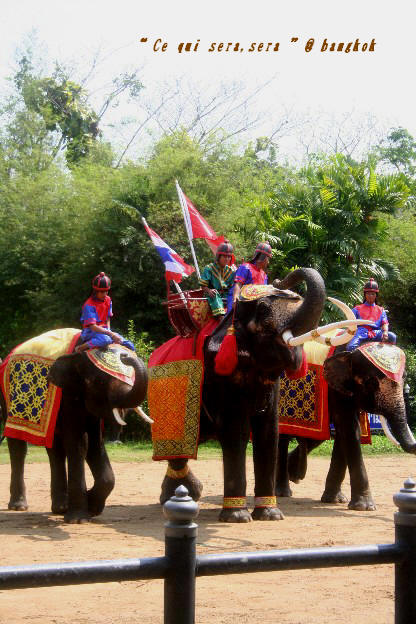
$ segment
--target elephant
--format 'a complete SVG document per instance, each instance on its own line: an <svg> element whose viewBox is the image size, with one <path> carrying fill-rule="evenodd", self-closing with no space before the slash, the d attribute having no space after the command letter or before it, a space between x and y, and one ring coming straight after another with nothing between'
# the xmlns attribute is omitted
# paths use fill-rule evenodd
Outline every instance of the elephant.
<svg viewBox="0 0 416 624"><path fill-rule="evenodd" d="M266 289L260 297L247 300L241 295L234 309L228 313L204 343L203 353L204 373L200 419L199 441L216 438L222 446L224 474L224 503L218 519L225 522L248 522L252 520L281 520L283 516L276 503L275 488L278 437L277 424L277 399L280 373L284 370L295 371L302 363L302 344L307 338L303 334L317 327L326 296L324 282L316 269L302 268L291 272L281 281L275 280L271 286L257 287ZM202 491L202 485L188 466L188 458L169 458L167 472L162 483L160 502L164 503L181 483L185 485L193 498L198 501ZM216 358L233 325L237 346L237 359L235 368L230 374L222 375L215 373ZM251 434L255 481L255 507L250 515L246 502L246 448ZM308 287L304 299L288 289L304 281Z"/></svg>
<svg viewBox="0 0 416 624"><path fill-rule="evenodd" d="M328 384L328 407L330 418L335 428L335 439L328 473L321 501L325 503L344 503L348 501L341 490L341 486L348 467L351 486L351 498L348 505L349 510L371 511L376 509L370 489L369 482L361 451L359 415L360 411L379 414L382 421L386 420L393 434L405 452L416 454L416 441L407 423L406 408L403 390L403 376L397 381L390 378L370 361L360 350L346 351L342 347L338 347L332 356L326 359L324 366L324 376ZM307 465L307 454L322 442L308 438L298 438L298 446L288 455L289 436L282 435L279 441L279 453L276 483L276 494L280 496L292 496L289 480L297 482L305 477ZM398 347L389 347L398 351ZM391 434L385 429L391 439Z"/></svg>
<svg viewBox="0 0 416 624"><path fill-rule="evenodd" d="M48 382L62 388L62 395L58 413L52 447L47 449L50 464L52 512L56 514L64 514L64 521L68 523L83 523L102 512L107 498L114 487L115 480L113 471L103 443L102 430L102 419L115 419L121 424L125 424L119 412L127 408L137 408L146 396L148 375L145 365L133 352L128 352L116 345L110 345L101 352L112 351L123 364L134 367L135 377L133 386L99 369L89 358L86 351L59 356L49 369ZM7 437L11 466L10 499L8 505L9 510L23 511L28 509L24 479L24 465L28 444L23 440ZM90 468L94 481L92 488L87 491L85 476L85 460ZM4 414L7 414L4 397L0 391L0 402Z"/></svg>

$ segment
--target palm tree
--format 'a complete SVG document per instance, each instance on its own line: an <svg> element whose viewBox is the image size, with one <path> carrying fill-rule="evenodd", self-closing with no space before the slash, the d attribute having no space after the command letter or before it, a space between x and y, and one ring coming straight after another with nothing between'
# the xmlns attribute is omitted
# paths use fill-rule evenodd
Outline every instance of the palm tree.
<svg viewBox="0 0 416 624"><path fill-rule="evenodd" d="M405 205L409 194L409 189L400 175L376 175L375 162L354 163L339 154L333 157L312 162L298 172L292 172L276 187L268 206L260 210L255 236L269 240L275 249L272 268L279 275L297 266L310 266L317 269L324 278L329 295L340 298L350 304L356 304L361 297L363 281L371 276L381 280L398 278L398 270L389 262L378 257L379 242L387 235L387 225L382 215L394 214Z"/></svg>

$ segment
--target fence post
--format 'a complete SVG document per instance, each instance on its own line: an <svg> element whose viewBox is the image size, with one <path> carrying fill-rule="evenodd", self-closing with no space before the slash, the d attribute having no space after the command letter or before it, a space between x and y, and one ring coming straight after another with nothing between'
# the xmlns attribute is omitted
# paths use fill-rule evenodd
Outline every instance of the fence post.
<svg viewBox="0 0 416 624"><path fill-rule="evenodd" d="M168 560L168 569L164 584L164 624L195 624L195 591L196 541L198 525L192 521L198 515L199 509L197 504L188 494L186 486L180 485L175 491L175 496L171 497L164 505L164 514L168 521L165 525L165 555Z"/></svg>
<svg viewBox="0 0 416 624"><path fill-rule="evenodd" d="M416 486L415 481L410 477L404 482L404 486L398 493L393 496L393 500L399 511L394 513L395 531L395 537L396 543L404 553L405 557L403 561L395 564L395 624L407 624L416 622Z"/></svg>

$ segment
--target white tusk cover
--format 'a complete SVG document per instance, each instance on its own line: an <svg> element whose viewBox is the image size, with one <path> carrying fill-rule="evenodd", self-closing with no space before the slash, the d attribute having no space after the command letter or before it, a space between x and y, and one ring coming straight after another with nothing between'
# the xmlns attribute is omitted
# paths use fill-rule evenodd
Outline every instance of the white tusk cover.
<svg viewBox="0 0 416 624"><path fill-rule="evenodd" d="M309 340L314 340L323 344L329 344L334 345L343 344L351 339L356 330L356 325L373 325L371 321L354 319L356 321L349 320L339 321L317 328L299 336L294 337L290 330L285 330L282 335L282 337L288 346L297 346L303 344ZM353 333L344 333L339 336L328 339L322 336L323 333L336 329L345 328L349 328L351 325L354 329Z"/></svg>
<svg viewBox="0 0 416 624"><path fill-rule="evenodd" d="M151 424L155 423L154 422L140 407L135 407L134 410L142 419Z"/></svg>
<svg viewBox="0 0 416 624"><path fill-rule="evenodd" d="M127 424L123 419L120 414L120 412L118 408L113 408L113 414L116 421L119 425L124 426Z"/></svg>

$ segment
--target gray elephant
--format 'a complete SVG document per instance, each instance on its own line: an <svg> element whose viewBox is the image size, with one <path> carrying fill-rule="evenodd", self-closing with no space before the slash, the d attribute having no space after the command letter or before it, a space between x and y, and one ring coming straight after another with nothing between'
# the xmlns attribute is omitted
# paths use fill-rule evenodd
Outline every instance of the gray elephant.
<svg viewBox="0 0 416 624"><path fill-rule="evenodd" d="M213 437L220 441L223 453L224 475L224 500L219 519L226 522L248 522L252 520L278 520L283 517L276 504L275 487L278 436L277 427L277 399L280 373L284 370L294 371L299 368L302 361L301 344L310 337L310 331L317 326L325 300L325 288L321 276L312 268L294 270L284 280L273 282L273 286L258 286L248 291L242 290L234 311L228 314L205 342L202 357L204 368L204 377L202 391L202 406L199 423L199 442ZM187 458L170 458L167 473L162 484L161 503L165 502L174 492L178 484L184 484L196 500L201 496L202 485L189 468ZM233 324L236 340L235 367L226 374L218 374L216 367L217 358ZM255 479L255 503L253 513L248 512L246 500L246 447L251 433ZM156 365L151 371L149 385L149 407L151 416L157 421L157 416L152 413L153 379L158 374ZM303 281L307 282L307 291L304 299L288 289ZM171 347L167 342L154 353L155 359ZM157 393L169 392L163 388L164 379L158 378ZM309 331L308 338L302 335Z"/></svg>
<svg viewBox="0 0 416 624"><path fill-rule="evenodd" d="M114 474L103 443L102 432L102 419L116 419L120 424L124 423L121 414L125 408L137 408L147 395L147 368L134 352L124 350L117 345L111 345L99 351L102 356L108 353L125 365L134 369L134 381L131 385L109 374L97 366L88 356L88 352L59 356L49 369L48 378L50 383L62 388L62 396L58 413L52 447L47 449L51 472L52 513L63 514L66 523L83 523L102 512L107 498L114 486ZM24 464L27 451L27 442L8 436L11 465L11 476L9 509L19 511L28 509L24 479ZM91 470L94 480L92 488L87 491L85 476L85 461ZM4 396L0 392L0 401L3 413L7 413Z"/></svg>
<svg viewBox="0 0 416 624"><path fill-rule="evenodd" d="M338 347L333 355L324 362L324 376L328 384L328 406L330 417L335 427L335 436L329 471L321 501L327 503L348 502L340 489L348 467L351 486L351 497L348 507L354 510L372 510L376 508L371 494L368 478L361 451L359 415L360 411L379 414L383 420L385 418L395 439L399 442L405 452L416 454L416 442L407 422L405 402L403 392L403 374L398 374L395 380L377 365L360 349L350 352L344 351L342 347ZM276 492L279 496L291 496L289 480L297 482L305 477L307 465L307 454L322 441L305 438L298 438L299 445L288 455L288 436L282 435L280 439ZM370 348L376 357L378 351L388 368L388 360L404 364L404 354L397 346L372 343Z"/></svg>

